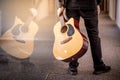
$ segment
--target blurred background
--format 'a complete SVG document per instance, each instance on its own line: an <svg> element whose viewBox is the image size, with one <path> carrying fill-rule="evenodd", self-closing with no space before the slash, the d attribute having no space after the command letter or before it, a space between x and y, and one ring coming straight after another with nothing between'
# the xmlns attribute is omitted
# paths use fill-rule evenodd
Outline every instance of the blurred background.
<svg viewBox="0 0 120 80"><path fill-rule="evenodd" d="M38 11L38 15L35 17L34 21L38 26L38 32L35 34L34 39L34 48L32 54L29 58L25 59L18 59L10 55L4 50L0 48L0 80L81 80L120 80L120 63L119 65L120 59L120 9L120 0L102 0L101 11L101 13L99 17L99 22L100 34L102 41L103 60L104 60L106 64L110 65L112 68L111 72L103 75L97 76L92 75L93 68L90 47L89 48L85 55L81 58L79 60L80 65L78 71L79 69L79 74L75 77L72 76L68 74L67 73L68 64L64 62L56 60L53 55L53 46L55 37L54 36L53 30L54 26L58 21L59 20L56 13L58 6L58 0L0 0L0 36L4 35L4 33L10 29L14 25L16 16L22 21L25 23L29 17L30 13L31 15L30 9L35 7ZM83 19L82 18L80 22L81 28L81 32L83 32L86 36L86 32ZM2 58L9 60L8 61L7 65L2 63Z"/></svg>

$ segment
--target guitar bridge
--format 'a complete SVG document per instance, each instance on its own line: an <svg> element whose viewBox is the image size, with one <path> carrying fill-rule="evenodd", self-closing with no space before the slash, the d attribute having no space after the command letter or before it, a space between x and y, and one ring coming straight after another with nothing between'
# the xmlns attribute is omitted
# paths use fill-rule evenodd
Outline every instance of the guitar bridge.
<svg viewBox="0 0 120 80"><path fill-rule="evenodd" d="M73 38L71 37L70 37L66 39L61 42L61 44L64 44L68 42Z"/></svg>
<svg viewBox="0 0 120 80"><path fill-rule="evenodd" d="M25 43L25 41L23 40L15 40L21 43Z"/></svg>

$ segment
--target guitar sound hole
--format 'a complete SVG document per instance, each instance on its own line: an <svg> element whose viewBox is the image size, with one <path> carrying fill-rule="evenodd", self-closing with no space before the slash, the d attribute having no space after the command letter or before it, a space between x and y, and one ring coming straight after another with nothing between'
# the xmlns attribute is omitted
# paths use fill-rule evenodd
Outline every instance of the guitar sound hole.
<svg viewBox="0 0 120 80"><path fill-rule="evenodd" d="M63 26L61 29L61 33L65 33L67 30L67 26Z"/></svg>
<svg viewBox="0 0 120 80"><path fill-rule="evenodd" d="M22 25L23 24L18 24L13 28L12 33L14 35L19 35L20 33L20 31L19 30Z"/></svg>
<svg viewBox="0 0 120 80"><path fill-rule="evenodd" d="M23 33L27 33L28 31L28 27L27 26L23 26L21 29L21 30Z"/></svg>

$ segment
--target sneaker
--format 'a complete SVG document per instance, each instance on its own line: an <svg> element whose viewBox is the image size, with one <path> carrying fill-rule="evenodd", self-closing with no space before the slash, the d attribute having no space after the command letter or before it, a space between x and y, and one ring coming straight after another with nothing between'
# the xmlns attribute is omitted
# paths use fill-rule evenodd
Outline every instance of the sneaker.
<svg viewBox="0 0 120 80"><path fill-rule="evenodd" d="M103 65L97 66L95 66L95 70L94 70L93 74L98 75L100 74L109 72L111 69L111 67L110 66L106 66L104 63Z"/></svg>
<svg viewBox="0 0 120 80"><path fill-rule="evenodd" d="M77 75L78 73L77 68L68 68L68 73L72 75Z"/></svg>

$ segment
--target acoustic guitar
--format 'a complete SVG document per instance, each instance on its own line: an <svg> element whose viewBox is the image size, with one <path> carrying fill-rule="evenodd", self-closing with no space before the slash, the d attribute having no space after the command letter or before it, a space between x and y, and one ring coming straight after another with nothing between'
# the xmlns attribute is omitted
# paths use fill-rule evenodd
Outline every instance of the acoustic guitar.
<svg viewBox="0 0 120 80"><path fill-rule="evenodd" d="M75 21L76 23L75 19L71 18L67 21L69 22L65 22L63 16L60 16L60 20L54 27L54 31L55 39L53 49L53 54L56 59L59 60L67 62L69 62L73 60L77 59L83 56L87 50L88 48L88 42L86 37L79 31L78 30L74 25L75 23L76 25ZM77 23L78 25L76 26L79 26L79 24Z"/></svg>
<svg viewBox="0 0 120 80"><path fill-rule="evenodd" d="M0 47L7 53L12 56L16 58L23 59L30 57L32 55L34 46L34 38L36 34L38 31L38 26L33 20L36 15L37 15L37 11L33 8L31 9L32 13L32 14L25 23L21 21L22 20L17 17L15 19L14 25L0 37Z"/></svg>

